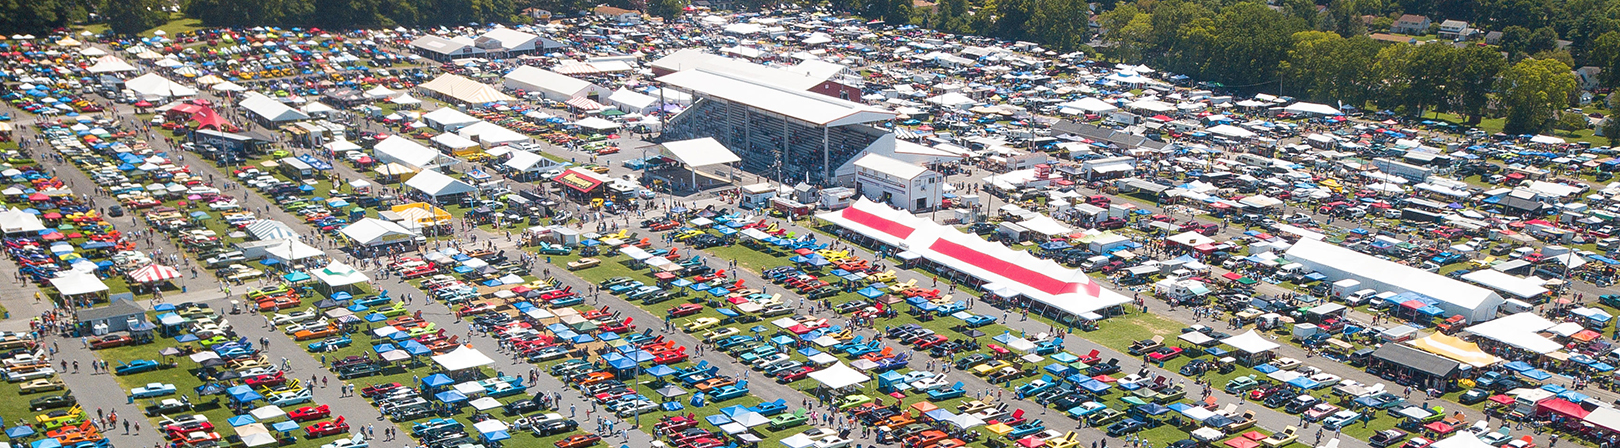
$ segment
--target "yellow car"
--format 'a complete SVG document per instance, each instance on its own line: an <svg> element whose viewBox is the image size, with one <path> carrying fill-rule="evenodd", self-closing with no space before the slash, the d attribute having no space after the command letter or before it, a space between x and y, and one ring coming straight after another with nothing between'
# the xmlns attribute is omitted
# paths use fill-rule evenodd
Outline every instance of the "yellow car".
<svg viewBox="0 0 1620 448"><path fill-rule="evenodd" d="M885 272L872 275L868 277L871 281L881 283L886 283L894 281L896 278L895 270L890 270Z"/></svg>
<svg viewBox="0 0 1620 448"><path fill-rule="evenodd" d="M835 262L849 257L850 255L848 251L836 251L828 249L822 249L816 253L831 261Z"/></svg>
<svg viewBox="0 0 1620 448"><path fill-rule="evenodd" d="M56 411L36 416L36 425L44 427L59 427L63 425L75 423L82 418L83 412L80 406L76 405L67 411Z"/></svg>
<svg viewBox="0 0 1620 448"><path fill-rule="evenodd" d="M717 325L720 323L719 319L712 317L701 317L683 326L683 329L687 332L693 332L706 329Z"/></svg>
<svg viewBox="0 0 1620 448"><path fill-rule="evenodd" d="M699 236L705 235L705 232L698 230L688 230L679 234L674 238L677 240L685 240Z"/></svg>
<svg viewBox="0 0 1620 448"><path fill-rule="evenodd" d="M1012 364L1004 360L996 360L976 366L972 368L975 374L981 376L998 371L1006 367L1012 367Z"/></svg>
<svg viewBox="0 0 1620 448"><path fill-rule="evenodd" d="M630 232L626 229L622 229L615 233L602 235L599 239L607 239L611 238L614 239L625 240L631 238Z"/></svg>
<svg viewBox="0 0 1620 448"><path fill-rule="evenodd" d="M1046 440L1044 445L1048 448L1073 448L1081 442L1078 439L1077 435L1073 430L1061 437Z"/></svg>
<svg viewBox="0 0 1620 448"><path fill-rule="evenodd" d="M903 283L897 283L889 287L890 290L895 293L900 293L917 285L917 279L912 279L907 282Z"/></svg>
<svg viewBox="0 0 1620 448"><path fill-rule="evenodd" d="M40 392L61 390L65 388L65 384L60 378L43 378L33 380L20 385L20 392L26 394Z"/></svg>
<svg viewBox="0 0 1620 448"><path fill-rule="evenodd" d="M713 342L728 337L739 334L739 330L733 326L714 330L708 332L703 335L704 340L708 342Z"/></svg>

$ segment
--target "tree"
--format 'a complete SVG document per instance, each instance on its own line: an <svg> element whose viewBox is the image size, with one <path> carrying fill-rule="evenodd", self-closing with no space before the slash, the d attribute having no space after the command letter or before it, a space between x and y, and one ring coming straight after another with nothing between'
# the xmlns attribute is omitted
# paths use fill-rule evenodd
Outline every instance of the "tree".
<svg viewBox="0 0 1620 448"><path fill-rule="evenodd" d="M1035 10L1031 17L1029 24L1037 41L1042 43L1055 50L1062 52L1075 51L1088 40L1089 31L1087 14L1088 10L1085 0L1037 0Z"/></svg>
<svg viewBox="0 0 1620 448"><path fill-rule="evenodd" d="M1456 60L1457 65L1453 73L1451 110L1466 116L1468 124L1477 124L1485 112L1490 100L1490 95L1493 85L1500 74L1507 66L1507 62L1500 52L1490 47L1466 46L1458 52Z"/></svg>
<svg viewBox="0 0 1620 448"><path fill-rule="evenodd" d="M686 0L647 0L647 13L650 15L667 19L673 19L678 17L683 14L688 4Z"/></svg>
<svg viewBox="0 0 1620 448"><path fill-rule="evenodd" d="M996 0L994 4L993 17L989 28L985 28L985 33L991 36L1009 40L1031 40L1030 28L1028 24L1034 12L1035 6L1034 0Z"/></svg>
<svg viewBox="0 0 1620 448"><path fill-rule="evenodd" d="M133 35L161 25L167 22L168 14L162 9L164 4L157 0L109 0L104 2L99 10L112 32L121 35Z"/></svg>
<svg viewBox="0 0 1620 448"><path fill-rule="evenodd" d="M1554 125L1555 129L1570 132L1574 132L1584 130L1590 127L1589 123L1585 115L1577 111L1578 112L1565 112L1559 113Z"/></svg>
<svg viewBox="0 0 1620 448"><path fill-rule="evenodd" d="M1541 132L1547 129L1556 113L1567 106L1570 98L1577 90L1577 82L1569 67L1562 62L1546 59L1525 59L1506 70L1497 83L1498 99L1505 112L1506 121L1503 131L1512 134L1524 134Z"/></svg>
<svg viewBox="0 0 1620 448"><path fill-rule="evenodd" d="M0 0L0 30L4 30L8 33L28 33L44 35L53 29L66 26L87 16L87 12L76 2L65 0Z"/></svg>
<svg viewBox="0 0 1620 448"><path fill-rule="evenodd" d="M1620 86L1620 32L1610 31L1599 36L1594 40L1588 60L1592 64L1601 68L1601 86L1612 89Z"/></svg>
<svg viewBox="0 0 1620 448"><path fill-rule="evenodd" d="M1610 146L1620 144L1620 114L1620 108L1611 110L1610 114L1602 123L1601 129L1604 135L1608 139Z"/></svg>
<svg viewBox="0 0 1620 448"><path fill-rule="evenodd" d="M1329 103L1339 101L1359 107L1365 104L1368 98L1371 71L1366 69L1372 66L1380 45L1362 35L1348 40L1330 32L1314 31L1306 31L1293 34L1294 45L1281 67L1288 92L1313 101Z"/></svg>
<svg viewBox="0 0 1620 448"><path fill-rule="evenodd" d="M931 22L933 27L942 31L953 33L970 34L977 33L969 25L969 6L967 0L940 0L936 6L936 10Z"/></svg>

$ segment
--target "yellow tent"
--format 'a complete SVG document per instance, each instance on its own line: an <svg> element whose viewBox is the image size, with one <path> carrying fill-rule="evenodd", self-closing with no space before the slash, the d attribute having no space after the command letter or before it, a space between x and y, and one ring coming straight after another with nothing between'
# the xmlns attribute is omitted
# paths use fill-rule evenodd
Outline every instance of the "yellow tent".
<svg viewBox="0 0 1620 448"><path fill-rule="evenodd" d="M452 222L453 216L445 210L426 203L420 202L395 206L390 210L404 218L411 223L415 223L417 228L447 224Z"/></svg>
<svg viewBox="0 0 1620 448"><path fill-rule="evenodd" d="M1416 340L1411 343L1415 346L1425 351L1479 368L1487 367L1503 360L1482 350L1477 345L1452 336L1436 333L1425 338Z"/></svg>

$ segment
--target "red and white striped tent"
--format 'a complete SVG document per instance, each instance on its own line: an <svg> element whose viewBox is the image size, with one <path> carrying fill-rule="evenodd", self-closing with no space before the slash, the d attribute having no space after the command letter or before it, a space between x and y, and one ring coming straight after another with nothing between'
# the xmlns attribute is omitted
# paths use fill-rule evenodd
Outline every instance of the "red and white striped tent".
<svg viewBox="0 0 1620 448"><path fill-rule="evenodd" d="M153 283L173 279L180 278L181 274L178 270L172 267L154 264L133 271L128 276L133 280L140 283Z"/></svg>

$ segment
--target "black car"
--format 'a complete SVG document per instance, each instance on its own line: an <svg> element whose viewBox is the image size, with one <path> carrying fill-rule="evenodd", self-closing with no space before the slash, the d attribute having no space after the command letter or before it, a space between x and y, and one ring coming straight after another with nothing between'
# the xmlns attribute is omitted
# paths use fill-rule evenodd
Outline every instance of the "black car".
<svg viewBox="0 0 1620 448"><path fill-rule="evenodd" d="M1400 430L1394 429L1380 431L1367 440L1372 447L1381 448L1398 444L1405 438L1408 434Z"/></svg>
<svg viewBox="0 0 1620 448"><path fill-rule="evenodd" d="M1469 405L1481 402L1487 399L1491 395L1489 391L1475 388L1477 389L1471 389L1463 393L1458 399L1460 403Z"/></svg>
<svg viewBox="0 0 1620 448"><path fill-rule="evenodd" d="M980 353L976 353L957 360L955 362L955 367L959 370L966 369L970 367L981 363L990 361L991 357L988 355Z"/></svg>
<svg viewBox="0 0 1620 448"><path fill-rule="evenodd" d="M193 410L193 407L189 399L182 398L181 400L166 400L146 407L144 408L146 416L154 416L165 415Z"/></svg>
<svg viewBox="0 0 1620 448"><path fill-rule="evenodd" d="M571 419L564 419L562 420L552 420L543 422L534 426L534 432L541 436L546 436L571 432L577 429L578 423Z"/></svg>
<svg viewBox="0 0 1620 448"><path fill-rule="evenodd" d="M1111 358L1106 363L1094 365L1090 367L1086 370L1086 375L1094 377L1098 375L1104 375L1113 374L1119 372L1120 368L1118 364L1118 359Z"/></svg>
<svg viewBox="0 0 1620 448"><path fill-rule="evenodd" d="M63 394L43 397L30 400L29 404L31 410L36 411L73 406L77 401L70 391Z"/></svg>
<svg viewBox="0 0 1620 448"><path fill-rule="evenodd" d="M1141 420L1130 417L1125 418L1125 419L1108 426L1105 431L1109 436L1116 437L1137 432L1142 430L1147 429L1147 424Z"/></svg>
<svg viewBox="0 0 1620 448"><path fill-rule="evenodd" d="M123 207L118 205L114 205L107 208L107 217L119 217L124 216L125 213Z"/></svg>
<svg viewBox="0 0 1620 448"><path fill-rule="evenodd" d="M857 299L835 306L835 311L840 314L842 314L858 310L870 306L870 303L864 300Z"/></svg>
<svg viewBox="0 0 1620 448"><path fill-rule="evenodd" d="M1265 400L1265 405L1269 407L1276 408L1287 404L1297 396L1296 394L1286 391L1279 390L1268 395Z"/></svg>
<svg viewBox="0 0 1620 448"><path fill-rule="evenodd" d="M337 374L340 380L367 377L381 374L381 369L374 364L369 362L346 366L337 370Z"/></svg>
<svg viewBox="0 0 1620 448"><path fill-rule="evenodd" d="M1194 448L1198 446L1199 442L1195 440L1191 439L1183 439L1176 442L1170 444L1165 448Z"/></svg>
<svg viewBox="0 0 1620 448"><path fill-rule="evenodd" d="M389 418L394 421L399 422L410 421L428 417L434 414L433 409L426 405L415 405L393 410L395 411L389 413Z"/></svg>
<svg viewBox="0 0 1620 448"><path fill-rule="evenodd" d="M537 402L527 399L515 401L502 406L507 415L521 415L539 410L541 406Z"/></svg>

